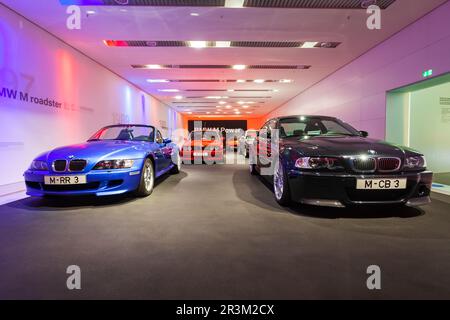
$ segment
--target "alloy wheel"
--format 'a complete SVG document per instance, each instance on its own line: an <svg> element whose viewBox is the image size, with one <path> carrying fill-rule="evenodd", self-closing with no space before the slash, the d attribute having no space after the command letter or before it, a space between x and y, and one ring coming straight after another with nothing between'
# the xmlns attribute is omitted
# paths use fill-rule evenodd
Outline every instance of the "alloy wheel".
<svg viewBox="0 0 450 320"><path fill-rule="evenodd" d="M274 192L277 199L278 200L282 199L284 190L284 175L283 168L281 163L276 164L276 168L274 176Z"/></svg>
<svg viewBox="0 0 450 320"><path fill-rule="evenodd" d="M147 191L151 191L153 188L154 180L154 176L153 167L151 163L147 163L144 170L144 177L145 187Z"/></svg>

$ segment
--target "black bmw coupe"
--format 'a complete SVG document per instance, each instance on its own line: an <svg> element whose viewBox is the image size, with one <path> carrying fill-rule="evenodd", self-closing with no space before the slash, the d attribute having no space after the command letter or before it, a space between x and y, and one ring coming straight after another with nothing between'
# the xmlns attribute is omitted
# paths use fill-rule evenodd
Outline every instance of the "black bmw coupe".
<svg viewBox="0 0 450 320"><path fill-rule="evenodd" d="M413 206L429 204L433 172L427 171L424 155L412 149L369 138L367 132L357 130L341 120L332 117L318 116L289 116L269 120L261 129L251 151L250 170L252 174L262 174L273 179L274 192L277 202L282 205L288 205L292 202L321 206L342 207L357 205L395 204Z"/></svg>

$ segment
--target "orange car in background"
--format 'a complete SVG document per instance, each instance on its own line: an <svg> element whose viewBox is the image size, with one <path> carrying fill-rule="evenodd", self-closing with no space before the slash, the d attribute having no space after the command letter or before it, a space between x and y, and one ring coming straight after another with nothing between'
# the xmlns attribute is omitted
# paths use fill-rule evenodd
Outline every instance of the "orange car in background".
<svg viewBox="0 0 450 320"><path fill-rule="evenodd" d="M224 154L223 139L221 133L218 131L192 131L182 147L180 154L184 164L189 164L208 163L206 164L220 163L224 163Z"/></svg>

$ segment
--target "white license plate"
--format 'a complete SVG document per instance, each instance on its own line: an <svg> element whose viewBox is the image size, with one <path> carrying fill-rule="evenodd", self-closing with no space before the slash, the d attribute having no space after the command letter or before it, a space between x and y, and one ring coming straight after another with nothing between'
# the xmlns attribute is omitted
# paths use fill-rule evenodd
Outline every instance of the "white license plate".
<svg viewBox="0 0 450 320"><path fill-rule="evenodd" d="M202 157L207 157L208 155L208 153L206 152L203 153L199 152L194 152L194 157L200 157L204 156Z"/></svg>
<svg viewBox="0 0 450 320"><path fill-rule="evenodd" d="M357 182L357 189L360 190L389 190L406 189L407 187L407 179L358 179Z"/></svg>
<svg viewBox="0 0 450 320"><path fill-rule="evenodd" d="M47 185L71 185L86 184L87 182L86 176L45 176L44 179L44 183Z"/></svg>

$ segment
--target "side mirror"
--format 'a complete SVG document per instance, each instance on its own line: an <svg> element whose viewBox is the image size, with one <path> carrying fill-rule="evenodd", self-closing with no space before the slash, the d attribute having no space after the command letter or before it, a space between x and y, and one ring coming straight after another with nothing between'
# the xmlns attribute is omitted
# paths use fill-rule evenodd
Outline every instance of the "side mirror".
<svg viewBox="0 0 450 320"><path fill-rule="evenodd" d="M172 140L170 139L164 139L163 142L164 144L168 144L172 143Z"/></svg>
<svg viewBox="0 0 450 320"><path fill-rule="evenodd" d="M360 136L365 138L369 136L369 133L366 131L359 131Z"/></svg>

